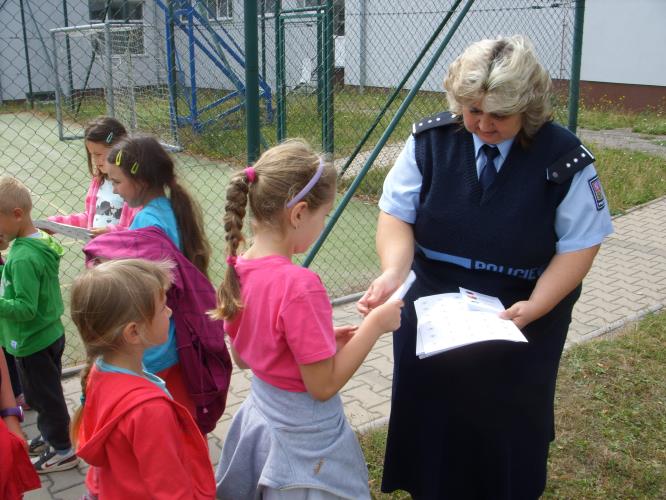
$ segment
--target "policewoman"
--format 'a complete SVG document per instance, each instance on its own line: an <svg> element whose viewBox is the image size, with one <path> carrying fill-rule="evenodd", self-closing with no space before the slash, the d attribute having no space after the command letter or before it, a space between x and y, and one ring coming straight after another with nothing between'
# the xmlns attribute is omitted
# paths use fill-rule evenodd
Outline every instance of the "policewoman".
<svg viewBox="0 0 666 500"><path fill-rule="evenodd" d="M382 489L387 493L401 488L417 499L537 499L545 489L548 448L554 437L553 405L557 372L574 305L581 292L581 284L605 236L612 232L611 219L591 153L574 134L551 121L551 79L537 60L532 43L522 35L476 42L451 64L444 84L450 111L418 121L386 180L381 199L376 243L383 271L357 304L362 314L386 300L413 268L418 278L406 297L401 328L393 334L394 366L392 402ZM420 360L415 354L416 317L413 302L421 296L458 291L459 286L498 297L507 309L502 315L521 328L529 343L494 341L479 343Z"/></svg>

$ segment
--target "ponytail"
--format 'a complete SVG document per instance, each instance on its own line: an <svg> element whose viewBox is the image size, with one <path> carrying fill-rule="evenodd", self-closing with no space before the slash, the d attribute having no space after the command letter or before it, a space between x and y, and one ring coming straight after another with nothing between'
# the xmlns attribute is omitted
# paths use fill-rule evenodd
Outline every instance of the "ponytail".
<svg viewBox="0 0 666 500"><path fill-rule="evenodd" d="M240 245L245 241L242 231L248 199L249 186L255 175L253 170L247 169L245 171L234 176L231 180L227 189L226 198L225 213L223 218L226 244L227 266L224 280L219 287L217 293L218 307L210 315L215 319L232 320L243 307L241 299L239 279L235 269L235 265ZM253 173L248 175L249 170Z"/></svg>
<svg viewBox="0 0 666 500"><path fill-rule="evenodd" d="M178 183L173 160L169 154L162 146L154 136L137 134L120 142L110 150L107 160L111 162L115 162L128 178L141 185L147 190L170 190L170 200L177 224L185 257L197 267L204 275L208 276L208 269L211 252L211 248L204 231L203 217L201 209L186 189Z"/></svg>
<svg viewBox="0 0 666 500"><path fill-rule="evenodd" d="M81 377L80 381L81 385L81 405L76 410L72 418L70 426L70 437L74 447L77 445L80 428L82 421L86 395L87 383L89 375L92 369L93 364L95 361L95 357L89 355L86 360L86 364L81 372Z"/></svg>
<svg viewBox="0 0 666 500"><path fill-rule="evenodd" d="M170 184L170 200L181 235L181 241L183 248L183 253L187 259L205 275L208 277L208 269L211 252L211 246L204 232L203 215L200 207L191 196L187 190L180 184L179 184L175 176Z"/></svg>

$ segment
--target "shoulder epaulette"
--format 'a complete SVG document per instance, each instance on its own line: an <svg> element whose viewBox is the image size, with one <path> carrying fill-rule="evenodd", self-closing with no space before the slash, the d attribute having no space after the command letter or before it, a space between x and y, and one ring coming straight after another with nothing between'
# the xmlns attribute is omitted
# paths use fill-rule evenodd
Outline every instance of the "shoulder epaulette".
<svg viewBox="0 0 666 500"><path fill-rule="evenodd" d="M578 172L595 161L595 158L589 150L581 144L568 152L546 169L546 174L548 180L558 184L562 184L574 176Z"/></svg>
<svg viewBox="0 0 666 500"><path fill-rule="evenodd" d="M416 135L424 131L435 127L447 125L460 122L460 118L459 116L448 111L446 111L436 115L424 118L414 123L412 127L412 133Z"/></svg>

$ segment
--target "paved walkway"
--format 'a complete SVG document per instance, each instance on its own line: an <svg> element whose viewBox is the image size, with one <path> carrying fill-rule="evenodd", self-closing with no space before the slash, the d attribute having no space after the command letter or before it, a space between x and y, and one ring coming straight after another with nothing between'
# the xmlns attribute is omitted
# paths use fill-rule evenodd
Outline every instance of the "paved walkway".
<svg viewBox="0 0 666 500"><path fill-rule="evenodd" d="M664 308L666 304L666 196L614 219L615 233L605 242L584 285L583 294L576 306L568 339L569 345L605 334L641 317L646 314ZM363 365L342 392L346 413L353 427L361 431L385 422L388 416L392 374L392 356L391 335L385 335L379 340ZM83 493L85 465L76 469L44 476L42 480L43 488L26 495L25 499L76 499ZM231 418L249 391L249 376L242 372L234 372L227 410L216 429L209 437L211 459L215 464L219 458L222 443ZM335 307L335 320L339 325L359 322L354 303ZM78 378L64 380L65 394L72 409L78 403L80 390ZM32 438L36 433L34 412L28 412L26 432Z"/></svg>

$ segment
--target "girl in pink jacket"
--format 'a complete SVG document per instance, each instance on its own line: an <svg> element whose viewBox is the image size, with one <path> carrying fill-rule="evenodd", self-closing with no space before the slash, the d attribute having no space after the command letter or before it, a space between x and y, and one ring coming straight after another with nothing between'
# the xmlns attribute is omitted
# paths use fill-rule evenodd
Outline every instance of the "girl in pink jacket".
<svg viewBox="0 0 666 500"><path fill-rule="evenodd" d="M110 231L128 229L135 215L142 207L129 207L120 196L114 193L112 185L108 178L104 160L112 146L128 135L124 126L116 119L105 116L101 116L94 119L87 124L84 133L88 164L88 168L92 178L85 200L85 211L81 213L51 216L49 220L64 224L91 229L94 236Z"/></svg>

